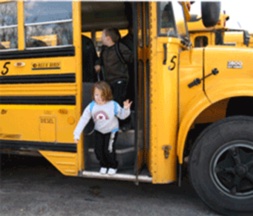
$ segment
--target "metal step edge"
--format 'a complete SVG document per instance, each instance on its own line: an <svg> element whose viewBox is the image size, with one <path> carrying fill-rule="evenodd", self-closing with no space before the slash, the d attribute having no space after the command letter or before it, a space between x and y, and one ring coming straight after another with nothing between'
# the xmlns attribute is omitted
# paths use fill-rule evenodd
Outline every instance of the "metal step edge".
<svg viewBox="0 0 253 216"><path fill-rule="evenodd" d="M100 174L99 172L89 171L82 171L80 174L81 177L90 178L102 179L119 180L125 181L142 182L151 183L152 181L152 177L144 175L139 175L137 178L136 175L125 174L121 174L117 173L113 175L105 174Z"/></svg>

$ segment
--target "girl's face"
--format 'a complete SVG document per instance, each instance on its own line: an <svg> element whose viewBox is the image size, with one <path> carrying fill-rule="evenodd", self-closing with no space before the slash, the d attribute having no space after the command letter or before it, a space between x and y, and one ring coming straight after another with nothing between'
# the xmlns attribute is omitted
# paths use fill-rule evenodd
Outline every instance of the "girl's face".
<svg viewBox="0 0 253 216"><path fill-rule="evenodd" d="M94 91L94 99L97 104L102 105L106 103L106 102L103 97L102 95L102 91L99 89L95 88Z"/></svg>

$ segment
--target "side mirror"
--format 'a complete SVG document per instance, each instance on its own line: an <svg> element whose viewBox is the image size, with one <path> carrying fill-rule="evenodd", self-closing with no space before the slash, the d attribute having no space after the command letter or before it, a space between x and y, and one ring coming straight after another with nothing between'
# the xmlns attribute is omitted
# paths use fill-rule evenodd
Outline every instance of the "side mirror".
<svg viewBox="0 0 253 216"><path fill-rule="evenodd" d="M211 27L216 25L219 20L221 7L221 3L219 2L201 2L201 6L202 20L205 27Z"/></svg>

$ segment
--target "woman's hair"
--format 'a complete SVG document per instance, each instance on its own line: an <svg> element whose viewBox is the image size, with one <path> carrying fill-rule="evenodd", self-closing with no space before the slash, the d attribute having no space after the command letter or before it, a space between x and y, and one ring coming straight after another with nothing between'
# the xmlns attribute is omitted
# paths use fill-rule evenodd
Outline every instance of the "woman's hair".
<svg viewBox="0 0 253 216"><path fill-rule="evenodd" d="M103 81L98 81L100 82L96 82L93 86L92 93L92 97L94 101L94 93L96 87L98 89L101 90L103 99L106 101L109 101L113 99L112 91L111 88L107 82Z"/></svg>
<svg viewBox="0 0 253 216"><path fill-rule="evenodd" d="M114 28L106 28L105 30L104 28L105 35L111 37L111 38L114 43L118 42L121 37L121 36L118 29Z"/></svg>

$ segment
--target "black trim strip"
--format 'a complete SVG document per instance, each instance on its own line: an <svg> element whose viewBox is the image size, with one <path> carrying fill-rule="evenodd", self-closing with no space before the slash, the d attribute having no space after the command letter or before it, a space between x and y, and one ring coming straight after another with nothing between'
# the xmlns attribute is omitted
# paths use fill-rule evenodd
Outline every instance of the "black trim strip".
<svg viewBox="0 0 253 216"><path fill-rule="evenodd" d="M0 104L27 104L32 105L30 104L37 105L74 105L76 104L76 100L75 96L0 96Z"/></svg>
<svg viewBox="0 0 253 216"><path fill-rule="evenodd" d="M76 153L77 151L77 145L74 143L62 143L44 142L39 142L25 141L7 140L0 140L0 149L9 149L18 150L16 149L23 150L30 150L37 151L42 150L51 151L68 152L72 152Z"/></svg>
<svg viewBox="0 0 253 216"><path fill-rule="evenodd" d="M72 45L72 47L63 47L44 49L27 50L17 51L6 51L0 52L0 60L20 59L33 58L52 57L75 56L75 49Z"/></svg>
<svg viewBox="0 0 253 216"><path fill-rule="evenodd" d="M73 73L69 73L65 74L51 74L33 75L25 75L7 76L0 76L0 84L20 84L45 83L75 83L76 79L75 78L75 74Z"/></svg>

